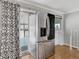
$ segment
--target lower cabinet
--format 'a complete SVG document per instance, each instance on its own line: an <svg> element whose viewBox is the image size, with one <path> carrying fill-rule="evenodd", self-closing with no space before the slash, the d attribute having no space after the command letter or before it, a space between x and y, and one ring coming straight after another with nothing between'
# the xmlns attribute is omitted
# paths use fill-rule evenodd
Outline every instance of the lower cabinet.
<svg viewBox="0 0 79 59"><path fill-rule="evenodd" d="M37 51L36 55L36 59L45 59L53 55L54 53L54 42L41 42L37 44L36 47L36 51Z"/></svg>

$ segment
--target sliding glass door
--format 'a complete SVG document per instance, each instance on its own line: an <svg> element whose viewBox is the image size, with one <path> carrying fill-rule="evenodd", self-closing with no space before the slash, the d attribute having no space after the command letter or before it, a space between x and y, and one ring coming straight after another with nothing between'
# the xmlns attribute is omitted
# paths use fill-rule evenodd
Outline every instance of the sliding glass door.
<svg viewBox="0 0 79 59"><path fill-rule="evenodd" d="M21 55L31 53L32 55L32 51L33 53L35 49L36 35L36 14L29 11L30 12L25 11L21 11L20 14L19 28L19 33L20 47Z"/></svg>
<svg viewBox="0 0 79 59"><path fill-rule="evenodd" d="M19 35L20 45L20 49L22 53L27 51L28 50L29 38L29 14L28 13L20 12L20 16L19 27Z"/></svg>

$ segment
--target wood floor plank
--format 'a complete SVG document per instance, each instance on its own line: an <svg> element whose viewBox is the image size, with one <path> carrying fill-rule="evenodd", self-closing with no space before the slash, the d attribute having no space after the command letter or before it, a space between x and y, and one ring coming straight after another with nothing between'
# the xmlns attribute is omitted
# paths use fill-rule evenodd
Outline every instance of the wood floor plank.
<svg viewBox="0 0 79 59"><path fill-rule="evenodd" d="M63 46L65 45L62 46L58 45L56 46L55 47L55 55L50 57L51 58L46 58L49 59L79 59L79 50L78 50L74 48L71 50L70 49L68 46ZM21 58L23 59L33 59L31 55L27 55L23 57Z"/></svg>
<svg viewBox="0 0 79 59"><path fill-rule="evenodd" d="M31 55L25 55L27 56L24 56L20 59L33 59Z"/></svg>
<svg viewBox="0 0 79 59"><path fill-rule="evenodd" d="M59 45L55 47L55 55L47 59L79 59L79 50L73 48L71 51L70 48L67 46L59 46Z"/></svg>

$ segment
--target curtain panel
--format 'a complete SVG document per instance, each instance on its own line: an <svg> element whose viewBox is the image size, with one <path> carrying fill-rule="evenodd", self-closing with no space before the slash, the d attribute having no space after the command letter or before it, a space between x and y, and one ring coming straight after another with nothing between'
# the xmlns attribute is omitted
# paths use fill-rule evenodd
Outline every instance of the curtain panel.
<svg viewBox="0 0 79 59"><path fill-rule="evenodd" d="M8 1L0 0L1 16L0 17L1 17L0 20L1 21L0 24L0 59L19 59L19 52L20 54L19 47L19 31L18 24L19 16L19 12L20 8L19 10L20 6L17 4L15 4Z"/></svg>

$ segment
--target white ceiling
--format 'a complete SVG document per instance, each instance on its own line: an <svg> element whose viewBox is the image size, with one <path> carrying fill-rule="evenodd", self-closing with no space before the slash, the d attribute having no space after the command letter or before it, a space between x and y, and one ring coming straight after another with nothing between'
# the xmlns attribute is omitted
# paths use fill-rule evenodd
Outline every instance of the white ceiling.
<svg viewBox="0 0 79 59"><path fill-rule="evenodd" d="M29 0L29 1L38 3L44 5L48 7L54 8L59 11L61 12L68 13L72 12L79 11L79 0ZM28 0L23 0L26 1Z"/></svg>

